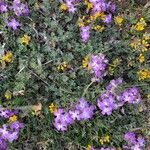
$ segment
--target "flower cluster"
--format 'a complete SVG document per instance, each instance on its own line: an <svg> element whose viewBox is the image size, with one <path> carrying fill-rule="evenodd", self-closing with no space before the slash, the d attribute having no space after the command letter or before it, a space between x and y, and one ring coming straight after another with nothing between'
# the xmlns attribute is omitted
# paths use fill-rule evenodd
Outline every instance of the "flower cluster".
<svg viewBox="0 0 150 150"><path fill-rule="evenodd" d="M111 115L113 110L116 110L117 108L117 104L115 100L116 100L116 98L114 94L110 91L105 91L107 92L102 93L98 99L97 101L97 105L101 111L102 114L105 115Z"/></svg>
<svg viewBox="0 0 150 150"><path fill-rule="evenodd" d="M17 140L19 135L20 129L22 129L24 126L24 124L19 122L20 121L15 121L8 125L7 124L3 124L1 128L0 129L0 140L2 143L0 145L0 149L5 150L7 146L7 142L13 143L12 142L16 140Z"/></svg>
<svg viewBox="0 0 150 150"><path fill-rule="evenodd" d="M104 135L106 136L101 137L99 141L100 141L101 145L103 145L110 142L110 136L108 135Z"/></svg>
<svg viewBox="0 0 150 150"><path fill-rule="evenodd" d="M130 45L132 48L141 52L147 52L149 47L149 45L150 35L148 33L144 33L142 37L143 38L139 38L137 37L135 38L131 41Z"/></svg>
<svg viewBox="0 0 150 150"><path fill-rule="evenodd" d="M102 80L104 76L106 76L107 73L106 68L108 60L106 59L104 54L100 54L98 55L92 55L90 58L89 64L88 66L92 75L93 75L93 79L91 80L95 80L98 81Z"/></svg>
<svg viewBox="0 0 150 150"><path fill-rule="evenodd" d="M116 25L121 26L123 22L123 20L124 20L122 16L116 16L115 18L114 16L114 21Z"/></svg>
<svg viewBox="0 0 150 150"><path fill-rule="evenodd" d="M139 79L139 81L147 79L150 79L150 70L149 70L145 68L143 69L142 69L137 72Z"/></svg>
<svg viewBox="0 0 150 150"><path fill-rule="evenodd" d="M103 147L99 149L96 149L91 146L92 145L87 145L89 146L85 149L88 150L116 150L116 148L107 147Z"/></svg>
<svg viewBox="0 0 150 150"><path fill-rule="evenodd" d="M132 132L127 132L126 134L125 132L124 139L127 143L127 145L124 145L123 148L127 150L143 150L144 146L144 138L143 137L136 134Z"/></svg>
<svg viewBox="0 0 150 150"><path fill-rule="evenodd" d="M5 13L9 11L11 12L9 13L13 12L15 16L16 15L17 17L24 16L28 16L29 14L29 10L27 4L23 3L22 4L20 0L13 0L12 5L8 5L8 4L4 2L0 2L0 13ZM18 20L14 17L12 16L8 18L5 20L7 26L14 30L19 29L17 28L21 26L21 25L19 21L16 21Z"/></svg>
<svg viewBox="0 0 150 150"><path fill-rule="evenodd" d="M24 126L24 124L19 122L17 119L16 113L17 115L18 111L7 110L0 108L0 117L7 119L9 119L8 123L7 124L3 124L0 128L0 149L2 150L6 150L7 148L7 144L8 142L12 143L13 141L17 140L19 135L20 129L22 129Z"/></svg>
<svg viewBox="0 0 150 150"><path fill-rule="evenodd" d="M84 27L80 27L80 31L81 41L83 42L87 42L89 40L90 36L90 26L82 26Z"/></svg>
<svg viewBox="0 0 150 150"><path fill-rule="evenodd" d="M140 18L140 19L137 23L136 25L132 26L133 29L137 31L143 31L147 25L144 19L145 18Z"/></svg>
<svg viewBox="0 0 150 150"><path fill-rule="evenodd" d="M93 29L97 31L103 31L104 27L103 23L104 24L109 24L112 20L113 13L114 13L116 9L116 5L110 1L106 2L105 0L87 0L83 1L77 0L64 0L66 1L62 3L60 7L61 10L67 10L72 13L76 13L75 12L77 9L76 5L82 3L80 4L86 7L86 9L84 13L87 15L80 17L79 16L78 22L79 28L80 26L80 31L81 41L85 43L86 41L87 43L90 36L90 29ZM116 23L117 21L120 26L122 22L123 21L121 17L120 18L116 18Z"/></svg>
<svg viewBox="0 0 150 150"><path fill-rule="evenodd" d="M133 87L126 89L123 91L119 93L116 92L116 90L121 83L122 85L122 79L118 78L120 79L113 80L112 79L108 85L107 87L106 85L106 91L103 92L100 96L97 101L97 105L101 111L102 114L105 115L111 115L113 110L115 110L122 106L126 103L132 104L139 103L139 102L141 99L140 93L139 92L137 88L135 87Z"/></svg>
<svg viewBox="0 0 150 150"><path fill-rule="evenodd" d="M129 88L123 91L118 97L119 101L123 103L124 105L124 103L135 104L140 102L141 98L141 96L137 88L136 87L133 87Z"/></svg>
<svg viewBox="0 0 150 150"><path fill-rule="evenodd" d="M74 108L71 109L67 112L63 110L65 109L58 109L54 112L55 120L54 118L54 123L53 123L55 128L60 131L64 131L67 130L67 127L72 124L77 120L79 121L83 120L87 120L92 118L94 113L95 108L96 107L90 104L86 101L84 99L80 98Z"/></svg>
<svg viewBox="0 0 150 150"><path fill-rule="evenodd" d="M11 51L7 51L2 57L2 61L6 62L7 63L11 63L13 58L13 55Z"/></svg>
<svg viewBox="0 0 150 150"><path fill-rule="evenodd" d="M7 119L11 117L12 116L16 115L18 112L17 110L13 111L8 109L4 109L0 108L0 117L6 118Z"/></svg>
<svg viewBox="0 0 150 150"><path fill-rule="evenodd" d="M21 39L20 37L20 43L21 43L27 46L28 45L29 45L30 40L30 36L29 36L26 34L25 33Z"/></svg>
<svg viewBox="0 0 150 150"><path fill-rule="evenodd" d="M61 63L57 66L58 71L59 70L60 71L64 71L65 69L69 68L69 63L65 61Z"/></svg>

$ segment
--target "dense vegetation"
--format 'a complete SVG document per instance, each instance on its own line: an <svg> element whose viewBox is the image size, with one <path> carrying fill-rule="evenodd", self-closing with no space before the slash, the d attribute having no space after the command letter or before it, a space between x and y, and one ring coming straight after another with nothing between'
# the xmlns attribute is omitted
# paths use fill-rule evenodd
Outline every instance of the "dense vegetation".
<svg viewBox="0 0 150 150"><path fill-rule="evenodd" d="M149 109L150 101L150 29L150 4L148 1L120 0L113 1L105 0L63 0L58 1L54 0L2 0L0 3L0 150L37 150L95 150L141 150L148 149L150 132L150 113Z"/></svg>

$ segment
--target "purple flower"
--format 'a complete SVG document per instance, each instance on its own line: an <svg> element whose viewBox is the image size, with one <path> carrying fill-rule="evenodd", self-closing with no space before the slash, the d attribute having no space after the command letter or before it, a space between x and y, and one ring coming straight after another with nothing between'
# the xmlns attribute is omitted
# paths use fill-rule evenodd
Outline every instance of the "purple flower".
<svg viewBox="0 0 150 150"><path fill-rule="evenodd" d="M110 23L112 20L112 14L107 14L109 15L106 15L104 22L105 23Z"/></svg>
<svg viewBox="0 0 150 150"><path fill-rule="evenodd" d="M80 114L79 117L80 115L80 119L87 120L92 118L94 114L93 112L95 109L95 107L94 106L90 106L88 107L83 109Z"/></svg>
<svg viewBox="0 0 150 150"><path fill-rule="evenodd" d="M111 80L109 84L106 86L106 90L114 91L121 83L122 85L123 80L120 78L119 78L115 80Z"/></svg>
<svg viewBox="0 0 150 150"><path fill-rule="evenodd" d="M74 119L72 117L70 113L66 112L64 113L66 114L64 114L62 119L66 122L66 124L70 125L70 124L74 123Z"/></svg>
<svg viewBox="0 0 150 150"><path fill-rule="evenodd" d="M0 138L0 150L6 150L7 149L7 145L6 140L4 140L1 136Z"/></svg>
<svg viewBox="0 0 150 150"><path fill-rule="evenodd" d="M116 5L114 4L113 3L110 7L110 11L113 13L114 13L116 9Z"/></svg>
<svg viewBox="0 0 150 150"><path fill-rule="evenodd" d="M117 109L117 104L115 102L115 97L111 92L107 91L104 93L103 93L97 101L97 105L101 111L101 112L104 116L106 114L107 115L111 115L113 110Z"/></svg>
<svg viewBox="0 0 150 150"><path fill-rule="evenodd" d="M123 145L123 148L129 150L143 150L144 146L144 142L145 142L143 137L140 136L132 132L127 132L126 134L125 132L124 139L127 143L127 145Z"/></svg>
<svg viewBox="0 0 150 150"><path fill-rule="evenodd" d="M21 26L19 22L15 19L10 19L12 20L7 21L9 20L6 21L8 27L13 28L11 29L15 30L20 26Z"/></svg>
<svg viewBox="0 0 150 150"><path fill-rule="evenodd" d="M91 104L87 103L88 102L83 99L83 98L80 98L78 101L77 106L76 104L75 108L79 113L77 119L80 120L87 120L92 118L94 113L95 107L96 106L90 105Z"/></svg>
<svg viewBox="0 0 150 150"><path fill-rule="evenodd" d="M16 131L14 132L9 132L7 139L11 144L13 141L18 139L19 134L20 133Z"/></svg>
<svg viewBox="0 0 150 150"><path fill-rule="evenodd" d="M105 57L105 55L101 54L97 55L92 55L89 63L89 67L92 75L93 74L94 75L94 79L98 81L101 80L102 80L103 77L107 74L106 69L107 63L108 61Z"/></svg>
<svg viewBox="0 0 150 150"><path fill-rule="evenodd" d="M69 7L68 5L68 11L72 13L75 13L76 9L74 5L70 5Z"/></svg>
<svg viewBox="0 0 150 150"><path fill-rule="evenodd" d="M102 148L99 150L117 150L114 148Z"/></svg>
<svg viewBox="0 0 150 150"><path fill-rule="evenodd" d="M106 6L108 11L112 12L113 13L114 13L116 9L116 5L109 1L107 4L107 6Z"/></svg>
<svg viewBox="0 0 150 150"><path fill-rule="evenodd" d="M74 4L75 0L66 0L66 4L68 8L68 11L72 13L73 13L77 10L76 9Z"/></svg>
<svg viewBox="0 0 150 150"><path fill-rule="evenodd" d="M102 11L102 7L101 3L94 3L93 7L93 11L94 13Z"/></svg>
<svg viewBox="0 0 150 150"><path fill-rule="evenodd" d="M128 143L135 144L136 142L136 138L134 133L132 132L127 132L124 136L124 140L128 142Z"/></svg>
<svg viewBox="0 0 150 150"><path fill-rule="evenodd" d="M6 123L5 125L4 123L0 129L0 133L1 137L2 138L6 140L8 138L9 134L9 133Z"/></svg>
<svg viewBox="0 0 150 150"><path fill-rule="evenodd" d="M137 88L135 87L131 87L133 88L130 88L126 90L123 91L118 98L119 98L119 101L121 101L125 103L126 102L130 104L131 103L132 104L139 103L141 99L141 96Z"/></svg>
<svg viewBox="0 0 150 150"><path fill-rule="evenodd" d="M63 109L58 109L54 112L54 116L57 118L59 118L65 113Z"/></svg>
<svg viewBox="0 0 150 150"><path fill-rule="evenodd" d="M63 131L67 130L67 127L75 122L75 120L84 120L91 119L93 116L95 108L95 106L91 105L86 101L83 99L81 97L77 103L74 108L73 108L67 112L66 112L62 109L58 109L55 113L54 111L54 116L55 116L53 124L55 128L59 131Z"/></svg>
<svg viewBox="0 0 150 150"><path fill-rule="evenodd" d="M0 116L7 119L8 118L9 118L14 115L18 113L18 111L6 110L0 109Z"/></svg>
<svg viewBox="0 0 150 150"><path fill-rule="evenodd" d="M7 12L8 8L7 10L7 6L5 2L0 2L0 13L4 13Z"/></svg>
<svg viewBox="0 0 150 150"><path fill-rule="evenodd" d="M55 128L59 131L63 131L67 130L67 125L66 121L61 118L55 118L54 123L53 124Z"/></svg>
<svg viewBox="0 0 150 150"><path fill-rule="evenodd" d="M27 4L21 3L20 4L20 0L14 0L13 3L13 4L11 8L12 10L13 8L14 13L18 16L24 16L22 15L28 16L29 14L29 10Z"/></svg>
<svg viewBox="0 0 150 150"><path fill-rule="evenodd" d="M85 27L81 27L80 30L81 41L85 43L89 40L90 34L90 30L89 32L90 28L89 26L83 26Z"/></svg>
<svg viewBox="0 0 150 150"><path fill-rule="evenodd" d="M79 113L80 115L80 111L78 110L70 110L69 112L71 116L72 119L73 117L73 120L77 120L75 119L80 120Z"/></svg>
<svg viewBox="0 0 150 150"><path fill-rule="evenodd" d="M20 129L24 128L24 124L19 122L20 121L15 121L10 124L10 129L14 130L15 131L19 132Z"/></svg>

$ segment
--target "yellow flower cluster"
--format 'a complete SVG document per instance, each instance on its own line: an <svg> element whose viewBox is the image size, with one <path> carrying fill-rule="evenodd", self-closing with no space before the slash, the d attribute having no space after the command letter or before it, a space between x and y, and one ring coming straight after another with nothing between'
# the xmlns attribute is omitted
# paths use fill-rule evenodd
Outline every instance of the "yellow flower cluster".
<svg viewBox="0 0 150 150"><path fill-rule="evenodd" d="M68 68L69 64L68 63L64 61L65 62L60 63L57 67L58 70L63 71L67 68Z"/></svg>
<svg viewBox="0 0 150 150"><path fill-rule="evenodd" d="M139 31L143 31L147 25L144 19L145 18L141 18L137 23L137 24L132 27L134 30Z"/></svg>
<svg viewBox="0 0 150 150"><path fill-rule="evenodd" d="M77 25L80 27L87 26L85 25L90 25L93 30L101 32L104 30L104 25L99 25L95 24L95 22L97 19L102 20L104 20L106 15L102 12L98 12L96 13L95 13L89 16L90 17L86 16L88 17L84 16L80 17L79 18L77 22Z"/></svg>
<svg viewBox="0 0 150 150"><path fill-rule="evenodd" d="M96 31L100 31L101 33L104 29L104 26L97 25L92 28L93 29Z"/></svg>
<svg viewBox="0 0 150 150"><path fill-rule="evenodd" d="M68 9L67 5L64 3L62 3L59 8L60 10L65 11Z"/></svg>
<svg viewBox="0 0 150 150"><path fill-rule="evenodd" d="M142 63L145 61L145 57L144 54L141 53L138 58L139 62Z"/></svg>
<svg viewBox="0 0 150 150"><path fill-rule="evenodd" d="M2 57L2 61L6 62L7 63L11 63L12 61L13 56L12 52L8 51L7 50L6 55L5 53Z"/></svg>
<svg viewBox="0 0 150 150"><path fill-rule="evenodd" d="M133 39L130 44L131 47L137 50L144 52L148 51L149 45L150 35L146 33L144 34L143 35L142 39L136 38Z"/></svg>
<svg viewBox="0 0 150 150"><path fill-rule="evenodd" d="M26 34L24 34L24 35L20 40L21 43L27 45L25 46L29 45L30 37Z"/></svg>
<svg viewBox="0 0 150 150"><path fill-rule="evenodd" d="M99 141L100 141L101 145L103 145L105 143L109 143L110 141L110 136L108 135L101 137Z"/></svg>
<svg viewBox="0 0 150 150"><path fill-rule="evenodd" d="M91 150L92 148L91 144L90 146L89 144L86 149L87 150Z"/></svg>
<svg viewBox="0 0 150 150"><path fill-rule="evenodd" d="M92 7L93 9L93 4L88 1L89 0L84 0L84 4L87 6L87 10L91 9Z"/></svg>
<svg viewBox="0 0 150 150"><path fill-rule="evenodd" d="M51 114L52 113L53 114L57 109L57 108L52 102L49 106L49 110Z"/></svg>
<svg viewBox="0 0 150 150"><path fill-rule="evenodd" d="M82 67L84 68L88 68L89 58L89 56L85 56L82 61Z"/></svg>
<svg viewBox="0 0 150 150"><path fill-rule="evenodd" d="M123 20L124 20L122 16L117 16L113 18L115 19L114 20L115 24L121 26L123 22Z"/></svg>
<svg viewBox="0 0 150 150"><path fill-rule="evenodd" d="M140 82L141 80L150 79L150 71L147 69L142 69L137 72Z"/></svg>
<svg viewBox="0 0 150 150"><path fill-rule="evenodd" d="M14 115L9 118L9 122L13 122L17 120L17 116L15 115Z"/></svg>
<svg viewBox="0 0 150 150"><path fill-rule="evenodd" d="M12 93L8 90L7 90L4 95L4 97L7 99L5 100L10 100L12 97Z"/></svg>

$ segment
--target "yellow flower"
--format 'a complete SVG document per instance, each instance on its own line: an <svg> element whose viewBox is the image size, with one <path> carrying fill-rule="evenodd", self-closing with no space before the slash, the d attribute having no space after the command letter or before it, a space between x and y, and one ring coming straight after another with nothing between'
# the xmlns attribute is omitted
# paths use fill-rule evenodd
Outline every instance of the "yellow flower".
<svg viewBox="0 0 150 150"><path fill-rule="evenodd" d="M87 5L87 9L89 10L89 9L93 8L93 4L91 3L87 0L84 1L85 5Z"/></svg>
<svg viewBox="0 0 150 150"><path fill-rule="evenodd" d="M100 19L104 20L106 15L102 12L103 13L100 12L98 12L90 16L90 19L94 21L98 18L102 18Z"/></svg>
<svg viewBox="0 0 150 150"><path fill-rule="evenodd" d="M92 148L91 144L90 146L89 144L86 149L87 150L91 150Z"/></svg>
<svg viewBox="0 0 150 150"><path fill-rule="evenodd" d="M139 62L142 63L145 61L145 58L143 54L140 54L138 58Z"/></svg>
<svg viewBox="0 0 150 150"><path fill-rule="evenodd" d="M89 58L89 56L85 56L83 60L82 61L82 67L84 68L88 68Z"/></svg>
<svg viewBox="0 0 150 150"><path fill-rule="evenodd" d="M150 92L147 96L148 100L150 100Z"/></svg>
<svg viewBox="0 0 150 150"><path fill-rule="evenodd" d="M9 118L9 122L13 122L17 120L17 116L15 115L14 115Z"/></svg>
<svg viewBox="0 0 150 150"><path fill-rule="evenodd" d="M59 8L61 8L59 9L64 11L68 9L67 5L64 3L62 3Z"/></svg>
<svg viewBox="0 0 150 150"><path fill-rule="evenodd" d="M93 27L94 30L99 31L100 31L100 32L104 30L104 26L97 25Z"/></svg>
<svg viewBox="0 0 150 150"><path fill-rule="evenodd" d="M134 26L132 27L137 31L143 31L144 30L146 25L147 25L144 19L145 18L141 18L139 22L136 22L138 23Z"/></svg>
<svg viewBox="0 0 150 150"><path fill-rule="evenodd" d="M116 25L117 25L121 26L123 22L123 17L121 16L116 16L114 19Z"/></svg>
<svg viewBox="0 0 150 150"><path fill-rule="evenodd" d="M12 97L12 93L8 90L7 90L4 95L7 100L10 100Z"/></svg>
<svg viewBox="0 0 150 150"><path fill-rule="evenodd" d="M24 34L24 35L20 40L22 44L29 45L30 38L31 37L26 34Z"/></svg>
<svg viewBox="0 0 150 150"><path fill-rule="evenodd" d="M130 44L131 47L135 49L139 48L141 45L141 40L136 38L132 40Z"/></svg>
<svg viewBox="0 0 150 150"><path fill-rule="evenodd" d="M57 109L57 108L52 102L49 106L49 109L50 113L54 113Z"/></svg>
<svg viewBox="0 0 150 150"><path fill-rule="evenodd" d="M138 76L139 76L139 80L143 80L148 79L150 78L150 71L147 69L141 69L141 70L137 72Z"/></svg>
<svg viewBox="0 0 150 150"><path fill-rule="evenodd" d="M141 45L142 43L141 50L142 52L143 50L143 52L148 50L149 44L146 40L142 40Z"/></svg>
<svg viewBox="0 0 150 150"><path fill-rule="evenodd" d="M63 61L65 62L62 62L62 63L58 65L57 69L61 71L63 71L69 66L67 62Z"/></svg>
<svg viewBox="0 0 150 150"><path fill-rule="evenodd" d="M117 59L113 60L112 65L113 63L114 67L116 67L121 63L121 59L115 58Z"/></svg>
<svg viewBox="0 0 150 150"><path fill-rule="evenodd" d="M99 141L101 144L102 145L105 143L109 143L110 141L110 136L108 135L101 137Z"/></svg>
<svg viewBox="0 0 150 150"><path fill-rule="evenodd" d="M108 71L110 75L113 75L114 73L114 67L109 66Z"/></svg>
<svg viewBox="0 0 150 150"><path fill-rule="evenodd" d="M146 33L143 34L143 39L147 41L148 40L150 40L150 34Z"/></svg>
<svg viewBox="0 0 150 150"><path fill-rule="evenodd" d="M102 12L100 14L100 18L103 20L105 20L106 15Z"/></svg>
<svg viewBox="0 0 150 150"><path fill-rule="evenodd" d="M7 52L5 52L7 53L3 55L2 60L8 63L12 62L13 54L9 51Z"/></svg>
<svg viewBox="0 0 150 150"><path fill-rule="evenodd" d="M83 22L79 22L78 25L80 27L84 27L85 25L85 23Z"/></svg>
<svg viewBox="0 0 150 150"><path fill-rule="evenodd" d="M84 17L84 15L81 19L80 16L77 22L77 25L80 27L84 27L85 26Z"/></svg>

